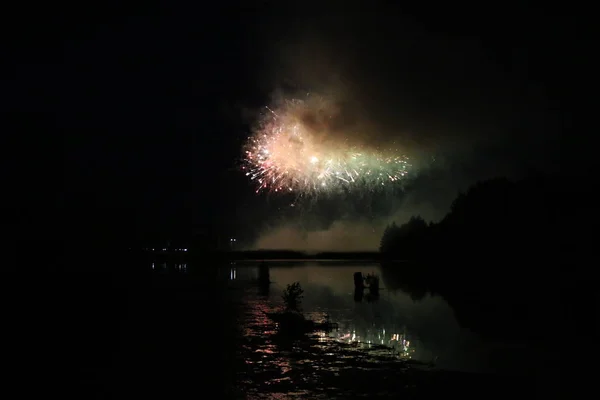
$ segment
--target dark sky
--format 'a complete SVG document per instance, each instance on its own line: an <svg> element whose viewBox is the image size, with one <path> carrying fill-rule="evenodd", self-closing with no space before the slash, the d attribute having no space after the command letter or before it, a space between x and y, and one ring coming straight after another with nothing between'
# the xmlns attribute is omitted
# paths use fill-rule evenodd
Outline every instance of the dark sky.
<svg viewBox="0 0 600 400"><path fill-rule="evenodd" d="M22 157L9 150L7 168L19 174L17 208L21 226L38 226L39 235L81 231L109 231L112 226L122 237L143 237L153 232L219 231L226 235L263 220L276 200L258 197L235 167L241 145L248 132L248 110L267 104L274 90L319 91L342 85L345 97L358 105L379 126L382 137L403 132L397 137L427 155L435 155L438 162L415 181L413 203L456 194L456 189L483 177L504 174L518 176L537 169L559 172L565 169L586 170L590 152L586 135L575 128L575 111L582 111L591 47L583 19L569 9L529 9L521 3L502 2L475 7L454 3L446 7L377 7L379 2L363 2L362 8L347 2L291 2L286 7L274 2L245 1L239 4L125 8L104 5L93 8L52 7L34 12L24 9L4 17L3 110L9 117L10 146L25 150Z"/></svg>

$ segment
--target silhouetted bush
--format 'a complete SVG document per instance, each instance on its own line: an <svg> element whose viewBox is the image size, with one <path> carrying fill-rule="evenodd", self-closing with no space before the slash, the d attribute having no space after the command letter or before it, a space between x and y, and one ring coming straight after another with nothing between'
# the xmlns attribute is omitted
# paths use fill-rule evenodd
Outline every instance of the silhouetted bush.
<svg viewBox="0 0 600 400"><path fill-rule="evenodd" d="M291 284L288 284L286 288L283 293L282 297L287 311L300 311L301 301L302 300L304 291L301 287L300 282L295 282Z"/></svg>

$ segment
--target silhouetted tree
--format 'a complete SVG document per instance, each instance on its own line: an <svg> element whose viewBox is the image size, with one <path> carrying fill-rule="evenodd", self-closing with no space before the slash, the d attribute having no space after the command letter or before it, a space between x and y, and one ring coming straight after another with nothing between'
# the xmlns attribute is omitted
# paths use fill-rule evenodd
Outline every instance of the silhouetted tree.
<svg viewBox="0 0 600 400"><path fill-rule="evenodd" d="M581 255L586 254L593 248L594 239L589 229L596 225L598 196L595 187L596 183L579 180L577 187L572 184L565 190L565 183L539 175L513 182L501 177L478 182L456 197L447 214L440 222L427 224L417 216L402 225L392 224L385 229L380 246L383 258L390 260L411 260L407 263L388 263L383 265L382 277L387 287L401 289L416 299L428 292L440 294L454 307L464 324L493 333L503 324L510 323L526 324L531 317L529 303L539 307L539 301L530 299L548 297L548 290L565 281L576 288L585 272L579 270Z"/></svg>
<svg viewBox="0 0 600 400"><path fill-rule="evenodd" d="M409 221L399 227L394 222L386 228L380 243L380 250L382 253L396 257L407 258L412 258L420 249L419 247L427 232L428 226L424 219L419 216L412 216Z"/></svg>
<svg viewBox="0 0 600 400"><path fill-rule="evenodd" d="M415 216L399 227L394 222L385 229L380 245L380 252L388 257L407 259L460 258L486 257L498 260L530 256L540 257L551 242L558 245L556 238L550 234L555 228L558 202L555 197L549 194L547 181L539 178L520 181L515 183L503 178L496 178L485 181L477 182L464 193L460 193L452 203L449 213L438 223L426 223L421 217Z"/></svg>

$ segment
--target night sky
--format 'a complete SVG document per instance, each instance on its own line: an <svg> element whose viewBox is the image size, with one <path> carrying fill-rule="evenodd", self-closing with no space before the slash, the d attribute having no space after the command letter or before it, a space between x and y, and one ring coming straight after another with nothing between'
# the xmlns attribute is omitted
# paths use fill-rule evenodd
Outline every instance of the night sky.
<svg viewBox="0 0 600 400"><path fill-rule="evenodd" d="M354 103L379 129L381 140L393 138L422 153L423 161L435 158L410 185L402 200L386 201L376 218L406 217L418 212L430 219L440 218L457 191L479 179L500 175L519 177L537 170L558 173L589 170L590 148L575 121L585 102L591 40L582 21L568 8L531 10L520 3L483 4L478 8L453 4L444 9L422 6L373 8L378 2L364 2L362 8L346 2L291 2L285 7L274 2L244 1L242 5L136 8L102 6L95 9L50 8L34 12L24 9L5 16L4 35L3 111L9 115L8 169L18 173L14 198L21 233L36 237L85 235L131 241L201 232L255 238L267 220L270 226L282 220L281 207L290 201L259 195L238 169L241 147L257 109L267 104L275 91L317 92L344 87L344 100ZM335 228L336 217L357 220L354 231L371 230L360 214L363 208L354 202L349 213L332 216L321 229ZM332 205L314 204L289 220L314 220ZM10 148L23 147L25 156L16 157Z"/></svg>

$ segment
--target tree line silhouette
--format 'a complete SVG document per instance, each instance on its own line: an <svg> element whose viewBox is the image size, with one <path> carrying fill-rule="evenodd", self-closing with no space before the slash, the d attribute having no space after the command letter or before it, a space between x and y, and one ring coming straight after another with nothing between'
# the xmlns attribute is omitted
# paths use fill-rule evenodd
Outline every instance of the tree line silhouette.
<svg viewBox="0 0 600 400"><path fill-rule="evenodd" d="M446 216L437 223L427 222L418 215L401 225L393 223L387 227L381 240L380 251L384 260L382 276L387 287L400 289L419 299L431 292L446 298L464 324L472 328L491 333L503 324L517 322L522 326L538 327L559 318L570 319L579 308L585 293L582 282L593 278L585 261L594 247L593 230L598 219L594 192L587 186L567 186L566 182L545 176L537 176L517 181L495 178L475 183L466 192L458 194Z"/></svg>
<svg viewBox="0 0 600 400"><path fill-rule="evenodd" d="M419 216L413 216L408 222L399 226L393 223L387 227L381 240L380 251L387 259L417 260L432 259L459 259L464 261L475 256L479 257L483 256L490 260L506 260L514 258L534 257L539 258L555 254L561 250L558 227L563 225L560 200L547 178L537 177L511 183L507 178L496 178L476 183L454 200L448 213L442 220L436 223L428 223Z"/></svg>

